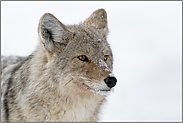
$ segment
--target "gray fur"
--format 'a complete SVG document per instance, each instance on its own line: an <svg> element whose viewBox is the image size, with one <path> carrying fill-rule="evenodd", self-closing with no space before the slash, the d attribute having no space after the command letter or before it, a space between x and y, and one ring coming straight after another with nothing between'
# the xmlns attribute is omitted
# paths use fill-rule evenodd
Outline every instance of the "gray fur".
<svg viewBox="0 0 183 123"><path fill-rule="evenodd" d="M1 80L2 91L1 104L1 121L12 122L61 122L68 121L72 122L77 121L97 121L100 107L102 103L105 99L105 95L100 94L99 92L105 92L110 91L110 88L105 84L104 79L112 73L113 58L111 50L107 41L108 28L107 27L107 16L104 9L99 9L93 13L90 17L83 22L77 25L64 25L55 17L51 14L47 13L42 16L39 23L38 32L40 45L34 53L27 57L11 57L7 58L3 56L1 62L2 67ZM90 60L87 62L81 61L78 57L84 54ZM107 57L107 61L103 60Z"/></svg>

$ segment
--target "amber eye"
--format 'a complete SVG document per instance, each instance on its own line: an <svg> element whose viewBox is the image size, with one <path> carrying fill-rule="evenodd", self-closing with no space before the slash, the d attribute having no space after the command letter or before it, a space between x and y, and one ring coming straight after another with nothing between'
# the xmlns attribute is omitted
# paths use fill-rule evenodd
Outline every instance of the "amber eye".
<svg viewBox="0 0 183 123"><path fill-rule="evenodd" d="M82 56L78 56L78 58L79 60L88 62L88 58L84 55L80 55Z"/></svg>
<svg viewBox="0 0 183 123"><path fill-rule="evenodd" d="M104 57L104 61L107 61L108 57L108 55L105 55Z"/></svg>

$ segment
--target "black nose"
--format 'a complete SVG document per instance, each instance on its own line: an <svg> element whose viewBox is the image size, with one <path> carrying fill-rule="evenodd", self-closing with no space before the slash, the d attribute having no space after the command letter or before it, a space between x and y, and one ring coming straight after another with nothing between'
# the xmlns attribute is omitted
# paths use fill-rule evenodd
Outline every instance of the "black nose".
<svg viewBox="0 0 183 123"><path fill-rule="evenodd" d="M104 81L107 85L107 86L111 88L115 86L117 81L118 80L114 77L108 77L104 79Z"/></svg>

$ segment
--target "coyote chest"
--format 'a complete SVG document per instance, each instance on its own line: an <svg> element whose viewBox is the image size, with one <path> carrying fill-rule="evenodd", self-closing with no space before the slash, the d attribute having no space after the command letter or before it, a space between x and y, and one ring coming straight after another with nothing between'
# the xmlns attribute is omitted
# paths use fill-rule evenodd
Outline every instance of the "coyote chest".
<svg viewBox="0 0 183 123"><path fill-rule="evenodd" d="M73 100L68 97L67 96L66 100L58 100L54 102L50 102L50 104L45 104L43 105L43 109L41 110L45 110L45 111L45 115L42 116L46 117L44 119L44 121L64 122L68 121L71 122L86 122L95 121L98 119L95 113L97 113L100 106L101 101L103 101L104 98L100 95L94 94L93 95L89 94L88 96L90 97L86 98L83 98L79 97L79 99L75 98L75 100ZM46 110L45 109L44 107L50 107L50 108ZM100 103L96 104L96 101ZM64 107L63 105L64 103ZM63 106L60 106L61 105Z"/></svg>

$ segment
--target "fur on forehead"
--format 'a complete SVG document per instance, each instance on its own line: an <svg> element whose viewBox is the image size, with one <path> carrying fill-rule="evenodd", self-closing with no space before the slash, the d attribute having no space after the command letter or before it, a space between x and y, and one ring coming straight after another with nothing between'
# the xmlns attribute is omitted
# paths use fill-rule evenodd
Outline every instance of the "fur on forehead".
<svg viewBox="0 0 183 123"><path fill-rule="evenodd" d="M100 32L104 32L104 31L100 29L98 30L94 29L96 30L91 29L94 27L87 27L87 26L83 24L79 24L79 25L68 26L68 29L75 33L75 38L70 42L73 42L69 44L74 45L75 45L75 48L78 49L83 49L83 51L85 47L87 47L87 51L86 52L90 50L90 48L94 48L96 52L97 51L102 51L103 48L104 50L104 46L109 46L108 42L107 41L107 34L102 33ZM111 48L106 48L109 49Z"/></svg>

